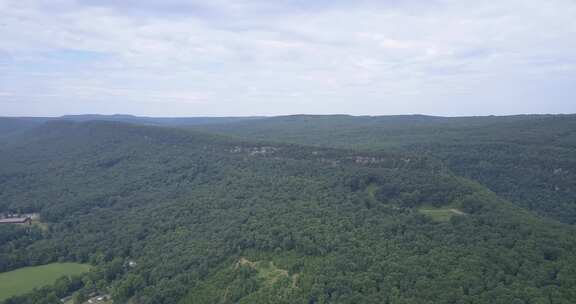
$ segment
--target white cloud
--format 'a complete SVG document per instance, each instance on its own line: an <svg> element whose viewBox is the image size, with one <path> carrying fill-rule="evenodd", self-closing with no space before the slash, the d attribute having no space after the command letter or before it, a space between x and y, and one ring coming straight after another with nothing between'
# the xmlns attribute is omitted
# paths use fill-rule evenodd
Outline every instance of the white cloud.
<svg viewBox="0 0 576 304"><path fill-rule="evenodd" d="M421 112L433 114L471 114L510 113L513 107L502 107L503 96L535 99L529 109L519 102L516 112L535 112L550 108L538 104L552 102L542 97L552 88L566 90L558 102L558 112L576 110L567 100L576 97L576 92L561 85L576 75L576 5L570 0L455 1L406 1L387 6L375 1L360 1L352 4L341 1L319 1L312 4L293 1L127 1L80 1L0 0L0 91L12 92L22 100L35 96L45 96L45 104L57 103L50 114L65 114L70 108L80 112L83 105L98 112L98 105L108 102L107 110L116 107L138 114L175 115L213 114L226 115L348 112L355 114L384 114ZM17 107L1 110L0 114L27 114L24 101ZM480 112L470 104L485 102L486 110ZM527 87L530 94L515 94Z"/></svg>

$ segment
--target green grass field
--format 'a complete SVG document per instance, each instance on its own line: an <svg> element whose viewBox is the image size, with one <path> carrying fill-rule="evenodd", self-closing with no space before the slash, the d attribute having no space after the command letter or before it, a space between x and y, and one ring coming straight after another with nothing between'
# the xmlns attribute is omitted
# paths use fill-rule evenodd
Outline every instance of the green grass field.
<svg viewBox="0 0 576 304"><path fill-rule="evenodd" d="M85 264L71 263L55 263L46 265L31 267L25 267L8 272L0 273L0 302L12 296L24 294L36 288L51 284L61 277L80 274L86 272L90 269L90 266Z"/></svg>

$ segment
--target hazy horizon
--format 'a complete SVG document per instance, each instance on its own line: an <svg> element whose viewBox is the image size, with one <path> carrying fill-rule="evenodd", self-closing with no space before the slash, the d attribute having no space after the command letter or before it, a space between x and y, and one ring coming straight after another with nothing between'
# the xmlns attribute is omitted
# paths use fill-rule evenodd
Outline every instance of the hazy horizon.
<svg viewBox="0 0 576 304"><path fill-rule="evenodd" d="M496 115L492 114L484 115L454 115L450 116L444 115L432 115L417 113L395 114L372 115L368 114L357 114L335 113L319 114L299 113L291 114L269 115L239 115L235 116L229 115L203 115L181 116L168 116L146 115L137 115L125 113L101 114L97 113L82 113L78 114L69 114L45 116L8 115L0 115L0 118L59 118L67 116L104 116L108 117L113 116L122 116L142 118L250 118L252 117L267 118L297 116L339 116L362 117L375 117L398 116L425 116L430 117L453 118L485 117L497 117L520 116L541 116L554 115L558 116L567 115L576 115L576 113L525 113Z"/></svg>
<svg viewBox="0 0 576 304"><path fill-rule="evenodd" d="M82 0L0 0L0 116L54 116L89 113L105 114L128 113L139 116L170 117L276 116L280 115L345 113L351 115L397 115L415 113L438 116L468 116L576 113L576 2L568 0L537 1L533 0L483 1L430 0L386 1L367 0L353 1L248 0L238 1L178 0L104 1Z"/></svg>

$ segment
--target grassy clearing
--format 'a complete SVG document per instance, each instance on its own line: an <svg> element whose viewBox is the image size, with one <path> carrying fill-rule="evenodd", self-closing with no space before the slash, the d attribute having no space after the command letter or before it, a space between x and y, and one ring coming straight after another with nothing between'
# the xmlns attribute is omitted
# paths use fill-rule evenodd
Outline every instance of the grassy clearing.
<svg viewBox="0 0 576 304"><path fill-rule="evenodd" d="M366 187L366 191L368 195L368 197L372 200L377 201L376 194L379 188L376 184L371 183Z"/></svg>
<svg viewBox="0 0 576 304"><path fill-rule="evenodd" d="M452 208L433 208L425 207L427 208L422 208L418 209L419 212L429 217L433 220L439 222L444 222L449 221L453 216L462 215L466 214L459 210Z"/></svg>
<svg viewBox="0 0 576 304"><path fill-rule="evenodd" d="M289 299L294 291L298 288L300 277L298 274L290 275L288 270L285 269L286 265L279 261L277 256L273 258L269 255L265 254L256 254L245 257L241 257L231 265L227 263L207 278L206 280L190 291L186 297L179 302L182 303L233 303L241 304L264 303L277 303L272 299ZM252 271L243 273L239 272L242 268L246 269L250 267Z"/></svg>
<svg viewBox="0 0 576 304"><path fill-rule="evenodd" d="M8 272L0 273L0 301L16 295L24 294L31 291L36 288L51 284L59 278L63 276L68 276L80 274L86 272L90 269L90 266L85 264L71 263L55 263L46 265L31 267L26 267Z"/></svg>
<svg viewBox="0 0 576 304"><path fill-rule="evenodd" d="M247 265L253 268L257 271L257 276L267 284L271 285L283 277L289 277L288 271L280 268L275 265L273 261L263 261L253 262L243 257L239 260L238 265Z"/></svg>
<svg viewBox="0 0 576 304"><path fill-rule="evenodd" d="M272 262L262 261L256 263L255 268L258 272L258 277L264 280L268 284L272 285L282 277L289 277L288 271L279 268Z"/></svg>

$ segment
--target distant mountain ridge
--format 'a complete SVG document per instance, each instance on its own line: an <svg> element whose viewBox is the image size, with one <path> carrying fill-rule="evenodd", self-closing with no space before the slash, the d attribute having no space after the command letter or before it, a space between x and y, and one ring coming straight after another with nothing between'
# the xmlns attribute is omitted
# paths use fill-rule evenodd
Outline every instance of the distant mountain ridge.
<svg viewBox="0 0 576 304"><path fill-rule="evenodd" d="M63 120L80 122L95 121L109 121L122 122L136 124L175 127L183 127L201 125L237 123L239 122L256 120L264 118L255 116L253 117L147 117L122 114L111 115L89 114L81 115L66 115L59 117L0 117L0 142L5 138L17 134L22 131L31 129L47 122L58 121Z"/></svg>
<svg viewBox="0 0 576 304"><path fill-rule="evenodd" d="M194 117L150 117L121 114L111 115L87 114L85 115L67 115L57 118L60 119L78 121L87 121L96 120L113 121L145 124L165 126L183 126L209 124L222 124L261 119L262 117L255 116L251 117L200 117L202 116Z"/></svg>

